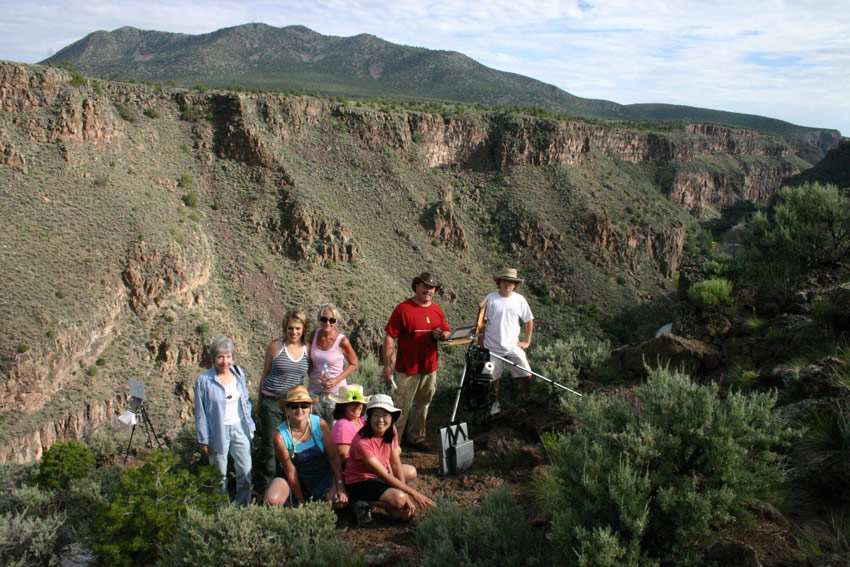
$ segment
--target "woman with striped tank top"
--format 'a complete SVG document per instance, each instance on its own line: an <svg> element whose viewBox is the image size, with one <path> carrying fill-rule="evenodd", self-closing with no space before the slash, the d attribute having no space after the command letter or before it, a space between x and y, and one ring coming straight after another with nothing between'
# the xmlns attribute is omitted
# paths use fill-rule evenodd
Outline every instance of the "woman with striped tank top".
<svg viewBox="0 0 850 567"><path fill-rule="evenodd" d="M273 477L276 464L273 443L274 435L279 425L284 421L285 415L283 411L278 405L278 401L286 398L288 390L297 385L303 385L305 376L309 369L309 352L306 342L308 327L308 320L304 311L294 310L285 314L282 325L284 337L272 341L267 348L263 373L259 386L259 424L258 439L256 443L258 453L254 469L254 489L256 494L263 496Z"/></svg>

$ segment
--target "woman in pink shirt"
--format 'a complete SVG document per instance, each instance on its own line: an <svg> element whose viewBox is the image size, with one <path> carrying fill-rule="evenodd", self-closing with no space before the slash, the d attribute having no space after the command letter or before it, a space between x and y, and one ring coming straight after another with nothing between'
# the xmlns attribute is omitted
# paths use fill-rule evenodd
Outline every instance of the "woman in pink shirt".
<svg viewBox="0 0 850 567"><path fill-rule="evenodd" d="M434 506L434 501L406 484L416 478L416 469L411 465L402 465L398 436L394 423L401 416L401 410L395 408L391 397L384 394L376 394L371 397L366 409L366 423L355 435L350 447L347 464L344 473L344 481L351 499L355 501L354 509L359 524L371 522L371 508L378 508L394 519L410 521L414 516L418 507Z"/></svg>
<svg viewBox="0 0 850 567"><path fill-rule="evenodd" d="M364 406L371 399L364 395L362 386L358 384L347 384L339 388L338 394L330 394L330 398L336 403L333 415L335 421L332 431L332 435L344 467L349 453L350 446L356 433L362 428L366 421L362 417Z"/></svg>
<svg viewBox="0 0 850 567"><path fill-rule="evenodd" d="M320 307L317 316L318 328L310 335L309 346L309 354L311 365L309 376L309 391L319 399L314 410L330 424L333 420L334 403L329 395L338 393L340 387L347 384L346 379L358 368L358 360L354 350L347 337L335 328L341 320L340 310L334 305L329 303Z"/></svg>

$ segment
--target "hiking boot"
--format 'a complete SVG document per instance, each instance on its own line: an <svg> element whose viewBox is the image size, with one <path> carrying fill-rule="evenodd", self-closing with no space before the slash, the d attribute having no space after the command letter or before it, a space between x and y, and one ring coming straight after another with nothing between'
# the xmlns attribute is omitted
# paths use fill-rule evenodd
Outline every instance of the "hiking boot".
<svg viewBox="0 0 850 567"><path fill-rule="evenodd" d="M371 513L371 508L367 502L363 501L355 501L353 507L355 517L358 527L362 527L372 525L375 521Z"/></svg>
<svg viewBox="0 0 850 567"><path fill-rule="evenodd" d="M500 405L498 401L495 401L491 406L490 411L490 415L493 416L498 415L501 411Z"/></svg>

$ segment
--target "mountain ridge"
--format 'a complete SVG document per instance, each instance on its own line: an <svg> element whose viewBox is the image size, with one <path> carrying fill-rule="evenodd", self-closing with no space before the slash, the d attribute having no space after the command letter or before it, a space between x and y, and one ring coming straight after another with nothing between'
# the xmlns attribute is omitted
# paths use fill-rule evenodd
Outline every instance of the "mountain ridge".
<svg viewBox="0 0 850 567"><path fill-rule="evenodd" d="M40 63L55 65L67 60L85 74L157 82L172 80L185 86L197 84L218 88L241 87L306 92L336 96L403 98L472 104L511 106L536 106L549 111L582 118L637 120L651 119L703 121L742 126L807 141L825 151L837 145L842 136L837 130L799 126L775 118L679 105L646 103L623 105L611 101L581 98L557 87L526 76L492 69L459 52L428 49L394 44L371 34L360 34L348 37L326 36L300 25L278 28L262 23L248 23L198 35L142 30L128 26L109 32L97 31L66 47Z"/></svg>

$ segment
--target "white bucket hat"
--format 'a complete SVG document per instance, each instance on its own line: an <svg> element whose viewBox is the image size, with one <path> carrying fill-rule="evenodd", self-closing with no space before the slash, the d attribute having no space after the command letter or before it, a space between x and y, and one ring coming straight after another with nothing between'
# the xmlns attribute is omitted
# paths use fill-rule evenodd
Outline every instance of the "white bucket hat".
<svg viewBox="0 0 850 567"><path fill-rule="evenodd" d="M383 394L373 394L366 408L367 415L372 408L382 408L394 415L394 421L398 420L402 414L402 410L395 407L392 399L389 395Z"/></svg>

